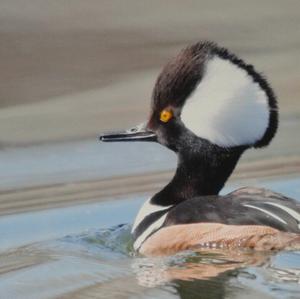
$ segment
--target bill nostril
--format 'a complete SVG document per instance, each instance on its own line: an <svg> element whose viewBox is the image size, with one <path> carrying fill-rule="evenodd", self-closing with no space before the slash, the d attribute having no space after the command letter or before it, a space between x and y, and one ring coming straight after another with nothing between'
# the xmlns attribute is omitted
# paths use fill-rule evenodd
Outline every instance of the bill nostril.
<svg viewBox="0 0 300 299"><path fill-rule="evenodd" d="M137 132L137 128L136 127L131 129L130 128L130 132L134 133Z"/></svg>

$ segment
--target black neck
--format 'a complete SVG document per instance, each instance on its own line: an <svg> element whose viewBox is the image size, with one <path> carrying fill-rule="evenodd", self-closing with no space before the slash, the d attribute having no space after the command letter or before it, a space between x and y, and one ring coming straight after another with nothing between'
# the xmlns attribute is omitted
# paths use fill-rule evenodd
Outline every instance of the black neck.
<svg viewBox="0 0 300 299"><path fill-rule="evenodd" d="M197 151L187 150L178 153L178 164L176 172L171 182L153 197L152 202L161 205L172 205L177 204L185 200L198 196L217 195L222 188L234 169L239 159L246 148L244 147L238 147L227 149L219 147L209 143L204 143Z"/></svg>

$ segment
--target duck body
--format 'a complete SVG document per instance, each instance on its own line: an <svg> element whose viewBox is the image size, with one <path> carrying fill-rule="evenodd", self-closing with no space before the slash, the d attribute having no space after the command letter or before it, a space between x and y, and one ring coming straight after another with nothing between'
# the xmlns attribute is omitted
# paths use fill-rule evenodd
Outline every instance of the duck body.
<svg viewBox="0 0 300 299"><path fill-rule="evenodd" d="M156 206L156 210L151 213L148 202L139 212L144 214L143 218L137 218L132 231L135 239L134 248L145 255L155 255L170 254L181 250L203 248L250 248L260 250L274 250L286 248L300 248L300 204L294 200L266 189L245 187L223 196L216 195L202 196L191 198L173 206L163 207ZM146 215L144 210L148 210L148 214Z"/></svg>
<svg viewBox="0 0 300 299"><path fill-rule="evenodd" d="M276 99L272 89L264 77L257 72L252 65L247 64L235 55L211 42L199 42L183 50L164 67L156 82L152 97L152 107L149 120L144 124L123 132L101 135L100 140L105 141L155 141L167 147L176 153L178 157L177 169L171 182L144 204L141 208L133 225L134 249L141 254L150 255L170 254L182 250L203 247L243 247L263 250L300 247L300 204L294 200L268 190L255 188L243 188L221 197L220 192L245 150L267 146L275 135L278 124L278 109Z"/></svg>

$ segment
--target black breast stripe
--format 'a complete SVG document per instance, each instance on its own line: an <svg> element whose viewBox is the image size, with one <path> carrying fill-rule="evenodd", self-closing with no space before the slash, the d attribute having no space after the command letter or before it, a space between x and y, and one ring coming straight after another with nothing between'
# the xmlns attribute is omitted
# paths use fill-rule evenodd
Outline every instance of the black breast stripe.
<svg viewBox="0 0 300 299"><path fill-rule="evenodd" d="M135 240L152 224L156 222L159 218L169 212L172 207L168 208L170 209L167 209L160 211L155 212L148 215L144 218L136 228L133 233L134 240Z"/></svg>

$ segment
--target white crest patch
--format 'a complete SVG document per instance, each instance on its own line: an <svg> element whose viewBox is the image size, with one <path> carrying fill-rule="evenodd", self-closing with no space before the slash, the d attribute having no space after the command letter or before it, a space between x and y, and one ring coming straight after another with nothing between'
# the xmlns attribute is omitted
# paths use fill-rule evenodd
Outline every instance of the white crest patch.
<svg viewBox="0 0 300 299"><path fill-rule="evenodd" d="M151 214L156 212L165 210L171 207L173 205L167 206L165 206L155 205L150 202L151 200L151 198L150 198L143 204L138 213L134 222L131 232L133 233L134 231L137 227L143 220L145 217Z"/></svg>
<svg viewBox="0 0 300 299"><path fill-rule="evenodd" d="M206 69L202 80L192 94L187 100L181 112L181 118L186 127L198 136L206 139L220 146L227 147L241 145L250 145L260 140L263 136L268 126L270 116L267 96L265 92L252 78L246 71L228 60L216 56L207 62Z"/></svg>

